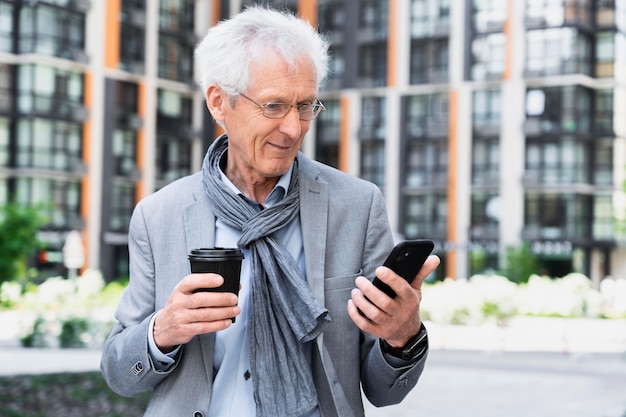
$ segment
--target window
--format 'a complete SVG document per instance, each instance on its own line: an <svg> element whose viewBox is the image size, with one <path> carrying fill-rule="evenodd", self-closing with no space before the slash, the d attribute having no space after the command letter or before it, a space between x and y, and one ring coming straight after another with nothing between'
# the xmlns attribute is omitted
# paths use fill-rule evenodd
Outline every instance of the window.
<svg viewBox="0 0 626 417"><path fill-rule="evenodd" d="M126 71L141 74L144 72L145 46L146 0L121 0L120 49L120 68Z"/></svg>
<svg viewBox="0 0 626 417"><path fill-rule="evenodd" d="M472 41L471 48L471 79L478 81L491 80L501 78L504 72L505 66L506 36L502 33L494 33L475 37Z"/></svg>
<svg viewBox="0 0 626 417"><path fill-rule="evenodd" d="M507 2L500 0L473 0L472 21L473 30L478 33L493 32L501 32L503 29L503 25L506 19L507 11Z"/></svg>
<svg viewBox="0 0 626 417"><path fill-rule="evenodd" d="M558 139L546 139L540 140L528 139L526 149L526 170L528 175L538 179L541 184L551 185L574 184L590 183L590 175L589 162L586 156L589 150L585 143L566 137Z"/></svg>
<svg viewBox="0 0 626 417"><path fill-rule="evenodd" d="M316 159L325 164L335 167L339 167L339 148L341 113L340 103L338 99L324 99L324 104L327 110L322 112L316 120Z"/></svg>
<svg viewBox="0 0 626 417"><path fill-rule="evenodd" d="M411 43L410 68L410 84L440 83L444 83L448 81L449 67L449 60L448 39L426 39L422 40L413 40Z"/></svg>
<svg viewBox="0 0 626 417"><path fill-rule="evenodd" d="M333 31L342 31L345 24L345 11L343 2L339 1L327 1L318 5L318 25L321 33L325 33Z"/></svg>
<svg viewBox="0 0 626 417"><path fill-rule="evenodd" d="M191 173L191 140L194 135L191 124L192 104L191 98L186 97L179 93L172 91L161 89L158 93L157 127L156 176L157 180L168 182Z"/></svg>
<svg viewBox="0 0 626 417"><path fill-rule="evenodd" d="M448 164L448 145L447 141L435 140L421 140L410 140L405 151L406 168L405 181L405 185L409 187L422 187L427 186L441 188L445 188L447 184Z"/></svg>
<svg viewBox="0 0 626 417"><path fill-rule="evenodd" d="M472 185L481 186L497 186L499 179L499 168L500 154L499 139L492 137L475 137L473 142L472 155Z"/></svg>
<svg viewBox="0 0 626 417"><path fill-rule="evenodd" d="M12 2L8 3L0 0L0 52L13 52L12 40L13 40L13 6Z"/></svg>
<svg viewBox="0 0 626 417"><path fill-rule="evenodd" d="M193 46L181 41L180 37L171 36L161 33L159 37L159 58L158 73L159 77L182 82L193 80Z"/></svg>
<svg viewBox="0 0 626 417"><path fill-rule="evenodd" d="M593 162L592 160L593 167L591 171L593 179L593 183L596 185L611 185L614 183L613 174L613 140L610 138L597 138L593 140L592 148Z"/></svg>
<svg viewBox="0 0 626 417"><path fill-rule="evenodd" d="M591 125L591 91L587 88L579 86L564 86L562 87L546 87L542 89L531 89L527 91L526 102L527 123L535 124L540 132L548 133L589 132Z"/></svg>
<svg viewBox="0 0 626 417"><path fill-rule="evenodd" d="M615 237L615 232L616 228L615 221L616 216L613 209L612 198L610 195L600 195L594 197L593 216L593 224L592 228L593 238L597 240L613 240Z"/></svg>
<svg viewBox="0 0 626 417"><path fill-rule="evenodd" d="M613 123L614 111L613 112L614 104L614 91L610 88L605 90L595 90L595 113L593 130L596 132L607 132L614 133Z"/></svg>
<svg viewBox="0 0 626 417"><path fill-rule="evenodd" d="M427 38L436 35L448 34L450 21L450 0L411 0L411 38Z"/></svg>
<svg viewBox="0 0 626 417"><path fill-rule="evenodd" d="M411 138L424 137L447 137L448 133L448 98L447 94L440 93L436 94L411 96L407 98L406 110L405 111L407 125L405 127L407 135Z"/></svg>
<svg viewBox="0 0 626 417"><path fill-rule="evenodd" d="M137 173L137 136L135 131L116 129L113 134L113 148L112 152L114 165L113 171L114 175L124 177L131 176L131 177Z"/></svg>
<svg viewBox="0 0 626 417"><path fill-rule="evenodd" d="M597 33L596 38L596 58L595 75L600 78L605 77L611 77L614 75L615 53L615 34L611 32L607 32L603 33Z"/></svg>
<svg viewBox="0 0 626 417"><path fill-rule="evenodd" d="M49 220L48 227L58 229L66 229L79 227L81 222L80 215L80 180L68 180L41 178L20 177L16 179L16 199L17 203L34 204L42 203L47 209L47 220Z"/></svg>
<svg viewBox="0 0 626 417"><path fill-rule="evenodd" d="M29 115L34 114L63 119L80 119L81 110L83 106L83 75L80 73L68 71L42 65L27 65L19 65L18 72L18 112Z"/></svg>
<svg viewBox="0 0 626 417"><path fill-rule="evenodd" d="M361 45L359 48L359 87L365 88L372 87L378 87L385 86L387 82L387 42L381 43Z"/></svg>
<svg viewBox="0 0 626 417"><path fill-rule="evenodd" d="M23 3L20 13L19 30L19 53L35 53L59 57L74 60L79 58L79 54L83 53L85 46L85 15L77 10L55 7L42 2Z"/></svg>
<svg viewBox="0 0 626 417"><path fill-rule="evenodd" d="M404 211L404 221L402 233L405 239L414 239L428 237L432 239L436 239L445 240L447 227L447 196L443 193L435 193L426 195L412 195L406 197Z"/></svg>
<svg viewBox="0 0 626 417"><path fill-rule="evenodd" d="M196 41L194 30L194 2L189 0L160 0L159 45L159 58L158 73L159 77L182 82L193 80L193 52Z"/></svg>
<svg viewBox="0 0 626 417"><path fill-rule="evenodd" d="M591 196L564 193L556 194L549 194L527 193L525 197L525 228L524 233L527 238L538 239L577 239L590 237L591 221L590 212Z"/></svg>
<svg viewBox="0 0 626 417"><path fill-rule="evenodd" d="M591 75L591 42L589 36L585 35L574 28L554 28L542 30L531 30L526 33L526 48L527 52L526 65L526 75L530 77L572 74L582 74Z"/></svg>
<svg viewBox="0 0 626 417"><path fill-rule="evenodd" d="M181 31L193 33L194 27L194 1L188 0L160 0L159 17L159 27L161 30L174 32Z"/></svg>
<svg viewBox="0 0 626 417"><path fill-rule="evenodd" d="M67 172L71 172L82 166L82 126L78 124L39 118L20 118L17 123L17 145L16 164L18 168L33 168Z"/></svg>
<svg viewBox="0 0 626 417"><path fill-rule="evenodd" d="M526 5L526 23L527 27L556 27L566 25L580 25L590 27L592 22L591 9L592 0L527 0Z"/></svg>
<svg viewBox="0 0 626 417"><path fill-rule="evenodd" d="M135 187L133 184L119 181L115 181L113 185L112 193L110 202L111 206L110 231L116 231L123 232L128 230L128 228L132 211L135 205Z"/></svg>
<svg viewBox="0 0 626 417"><path fill-rule="evenodd" d="M388 0L360 0L360 18L359 25L361 31L367 31L376 40L386 40L388 33Z"/></svg>
<svg viewBox="0 0 626 417"><path fill-rule="evenodd" d="M361 146L361 177L374 183L380 187L384 187L385 171L385 97L364 97L362 101L361 123L359 135Z"/></svg>
<svg viewBox="0 0 626 417"><path fill-rule="evenodd" d="M14 94L12 90L13 88L13 66L6 64L0 64L0 114L7 114L13 111Z"/></svg>
<svg viewBox="0 0 626 417"><path fill-rule="evenodd" d="M496 193L473 193L471 197L471 235L472 239L498 239L498 230L499 220L501 215L500 208L501 203L500 198Z"/></svg>
<svg viewBox="0 0 626 417"><path fill-rule="evenodd" d="M501 106L501 93L499 89L493 89L489 90L481 90L473 92L472 120L474 131L493 131L500 128Z"/></svg>
<svg viewBox="0 0 626 417"><path fill-rule="evenodd" d="M0 167L9 167L11 159L10 158L10 120L5 117L0 117Z"/></svg>

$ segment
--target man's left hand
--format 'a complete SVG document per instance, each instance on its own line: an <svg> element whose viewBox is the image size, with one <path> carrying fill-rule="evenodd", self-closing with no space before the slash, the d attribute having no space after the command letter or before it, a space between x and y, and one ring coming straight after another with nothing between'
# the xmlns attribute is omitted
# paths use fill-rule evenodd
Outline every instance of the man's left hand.
<svg viewBox="0 0 626 417"><path fill-rule="evenodd" d="M388 285L396 292L397 296L393 299L373 285L367 278L361 276L356 279L356 288L352 290L352 296L348 303L348 312L354 323L362 330L375 336L386 340L389 345L400 348L404 346L410 339L418 333L421 325L420 311L419 310L422 297L421 287L426 277L434 271L440 263L440 259L435 255L430 255L411 284L388 268L383 266L376 268L376 276Z"/></svg>

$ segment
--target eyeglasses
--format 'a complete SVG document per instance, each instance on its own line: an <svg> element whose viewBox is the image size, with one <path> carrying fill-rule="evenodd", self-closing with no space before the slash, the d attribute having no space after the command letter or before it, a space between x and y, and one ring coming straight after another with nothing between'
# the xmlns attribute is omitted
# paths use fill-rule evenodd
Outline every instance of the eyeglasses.
<svg viewBox="0 0 626 417"><path fill-rule="evenodd" d="M316 118L325 108L323 104L317 99L312 103L299 104L295 105L279 102L272 102L264 104L260 104L242 93L238 94L243 97L261 109L263 116L272 119L278 119L282 118L288 114L292 107L296 108L298 112L300 120L310 121Z"/></svg>

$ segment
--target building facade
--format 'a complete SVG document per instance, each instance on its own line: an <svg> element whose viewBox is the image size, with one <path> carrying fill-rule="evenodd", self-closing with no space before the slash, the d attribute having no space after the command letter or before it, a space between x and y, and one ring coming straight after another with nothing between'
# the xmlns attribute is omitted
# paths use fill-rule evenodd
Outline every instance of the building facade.
<svg viewBox="0 0 626 417"><path fill-rule="evenodd" d="M332 71L319 96L326 107L304 143L305 154L376 183L384 192L393 229L401 238L432 238L443 261L437 277L459 278L502 266L506 249L528 244L539 260L543 273L555 276L581 271L597 282L608 275L626 275L626 248L620 222L626 213L624 185L626 167L626 0L300 0L296 1L194 0L0 0L0 202L44 203L50 220L39 235L47 246L33 262L43 270L59 271L59 253L69 230L81 230L87 256L87 266L101 269L108 280L128 274L127 235L129 217L137 201L177 178L198 170L206 149L218 132L204 106L202 94L194 83L193 48L208 27L255 2L289 9L309 19L331 41Z"/></svg>

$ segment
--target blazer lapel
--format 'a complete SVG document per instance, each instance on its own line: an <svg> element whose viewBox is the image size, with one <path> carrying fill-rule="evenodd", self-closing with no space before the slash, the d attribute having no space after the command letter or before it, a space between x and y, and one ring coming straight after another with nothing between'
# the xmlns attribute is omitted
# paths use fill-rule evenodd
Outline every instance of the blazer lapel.
<svg viewBox="0 0 626 417"><path fill-rule="evenodd" d="M324 277L326 230L328 211L328 193L327 184L318 180L319 171L305 158L299 156L300 210L300 218L304 242L305 262L308 284L315 297L324 305Z"/></svg>

